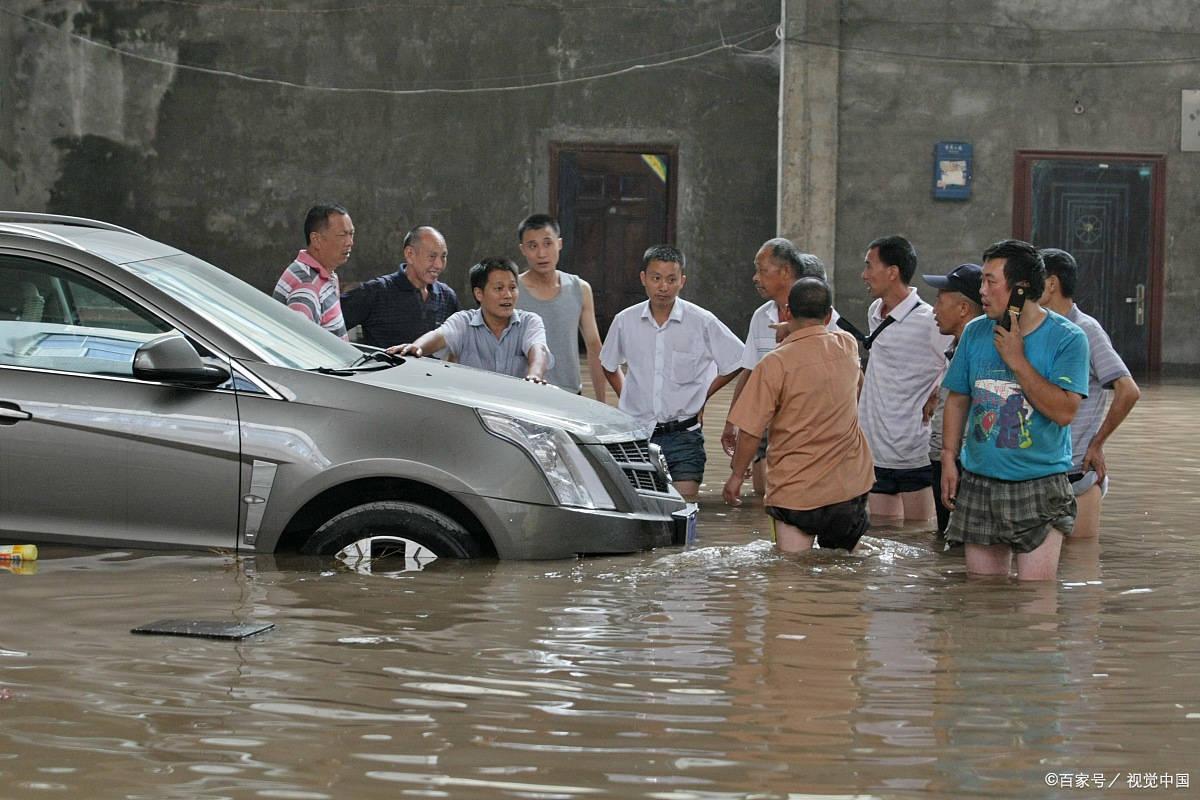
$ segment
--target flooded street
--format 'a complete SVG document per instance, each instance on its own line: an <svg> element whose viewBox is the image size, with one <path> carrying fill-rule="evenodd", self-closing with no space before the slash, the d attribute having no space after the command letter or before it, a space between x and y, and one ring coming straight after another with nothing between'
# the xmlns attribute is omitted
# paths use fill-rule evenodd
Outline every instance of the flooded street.
<svg viewBox="0 0 1200 800"><path fill-rule="evenodd" d="M727 463L716 442L729 390L708 411L709 462L697 546L624 556L555 562L438 562L423 572L360 574L327 560L43 548L34 575L0 574L5 621L0 633L0 798L547 798L604 797L703 800L738 798L1184 797L1200 795L1200 420L1200 382L1143 386L1143 398L1106 449L1112 478L1099 543L1067 543L1057 582L1040 585L966 578L960 552L942 552L929 531L874 528L857 554L817 552L798 559L773 554L760 501L732 510L719 501ZM239 642L130 634L130 628L164 618L271 622L275 629Z"/></svg>

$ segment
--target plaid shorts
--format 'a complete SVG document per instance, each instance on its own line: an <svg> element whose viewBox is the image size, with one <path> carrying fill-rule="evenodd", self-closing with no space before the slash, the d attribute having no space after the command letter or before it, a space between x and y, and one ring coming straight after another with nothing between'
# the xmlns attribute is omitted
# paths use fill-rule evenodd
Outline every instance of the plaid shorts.
<svg viewBox="0 0 1200 800"><path fill-rule="evenodd" d="M1077 508L1073 491L1065 473L1022 481L1008 481L995 479L964 471L961 476L954 507L950 515L946 536L947 541L978 545L1007 545L1016 553L1031 552L1044 543L1051 526L1068 536L1073 530Z"/></svg>

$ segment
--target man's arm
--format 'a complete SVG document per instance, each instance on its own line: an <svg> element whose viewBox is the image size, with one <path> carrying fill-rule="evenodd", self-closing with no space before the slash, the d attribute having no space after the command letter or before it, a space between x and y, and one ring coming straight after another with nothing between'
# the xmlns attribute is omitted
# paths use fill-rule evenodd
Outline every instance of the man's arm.
<svg viewBox="0 0 1200 800"><path fill-rule="evenodd" d="M1140 390L1132 377L1124 376L1113 383L1114 399L1098 431L1089 444L1082 465L1084 470L1096 470L1098 482L1103 480L1107 471L1102 447L1109 437L1128 415L1140 397Z"/></svg>
<svg viewBox="0 0 1200 800"><path fill-rule="evenodd" d="M731 465L731 475L727 480L723 490L723 498L725 503L732 506L741 506L740 495L745 476L762 439L761 435L755 435L739 430L736 436L736 442Z"/></svg>
<svg viewBox="0 0 1200 800"><path fill-rule="evenodd" d="M718 375L713 381L706 393L705 402L714 394L743 372L743 368L739 367L733 371L725 375Z"/></svg>
<svg viewBox="0 0 1200 800"><path fill-rule="evenodd" d="M929 422L936 410L939 397L939 393L940 381L934 384L934 388L924 404L922 408L922 422Z"/></svg>
<svg viewBox="0 0 1200 800"><path fill-rule="evenodd" d="M1071 422L1078 410L1083 395L1059 387L1036 371L1025 355L1023 337L1019 329L1019 321L1017 313L1009 312L1012 320L1011 331L999 325L994 326L994 341L996 349L1019 383L1026 398L1036 410L1058 425L1065 426Z"/></svg>
<svg viewBox="0 0 1200 800"><path fill-rule="evenodd" d="M620 397L623 389L623 375L619 368L616 370L611 371L602 368L604 376L607 382L611 387L618 398Z"/></svg>
<svg viewBox="0 0 1200 800"><path fill-rule="evenodd" d="M439 328L422 335L416 342L397 345L387 348L386 352L390 354L397 354L403 356L413 356L418 358L430 353L435 353L445 348L447 343Z"/></svg>
<svg viewBox="0 0 1200 800"><path fill-rule="evenodd" d="M538 383L545 383L545 374L553 364L553 357L549 349L543 320L538 314L530 312L513 312L521 315L519 319L522 323L522 344L527 362L527 371L524 379Z"/></svg>
<svg viewBox="0 0 1200 800"><path fill-rule="evenodd" d="M726 420L721 438L722 448L727 455L734 457L738 430L731 421ZM730 404L731 408L735 405L749 378L750 372L743 368L736 384Z"/></svg>
<svg viewBox="0 0 1200 800"><path fill-rule="evenodd" d="M922 423L929 422L937 408L940 395L939 390L946 373L949 363L945 354L947 349L953 342L953 337L941 334L935 321L931 320L931 335L929 343L934 361L939 367L929 395L922 408Z"/></svg>
<svg viewBox="0 0 1200 800"><path fill-rule="evenodd" d="M595 315L593 294L589 282L580 279L582 298L582 306L579 323L579 329L584 341L586 352L586 358L596 399L601 402L606 402L606 374L600 362L600 352L602 344Z"/></svg>
<svg viewBox="0 0 1200 800"><path fill-rule="evenodd" d="M550 351L544 343L534 342L526 352L528 367L525 379L537 383L546 383L544 377L550 366Z"/></svg>
<svg viewBox="0 0 1200 800"><path fill-rule="evenodd" d="M961 449L963 432L970 404L970 396L951 391L948 395L943 412L943 444L941 453L942 481L939 490L946 508L953 510L959 479L958 470L956 461Z"/></svg>

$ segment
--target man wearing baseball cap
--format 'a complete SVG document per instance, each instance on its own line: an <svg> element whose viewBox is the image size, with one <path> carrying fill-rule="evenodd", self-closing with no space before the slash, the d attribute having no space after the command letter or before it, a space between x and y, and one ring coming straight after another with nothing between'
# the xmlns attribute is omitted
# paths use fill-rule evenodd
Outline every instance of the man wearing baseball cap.
<svg viewBox="0 0 1200 800"><path fill-rule="evenodd" d="M953 336L953 341L945 354L948 362L952 357L963 330L968 322L982 314L980 291L982 272L981 266L967 262L958 266L946 275L921 275L925 283L938 290L937 297L933 305L933 314L940 334ZM943 387L938 390L936 406L931 418L930 454L933 470L934 495L939 536L944 534L950 514L941 497L941 472L942 428L943 412L948 390Z"/></svg>

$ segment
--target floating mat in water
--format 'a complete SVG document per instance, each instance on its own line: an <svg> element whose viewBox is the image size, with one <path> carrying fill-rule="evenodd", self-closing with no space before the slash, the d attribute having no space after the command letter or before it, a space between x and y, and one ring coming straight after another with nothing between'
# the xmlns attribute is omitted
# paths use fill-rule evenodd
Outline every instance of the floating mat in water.
<svg viewBox="0 0 1200 800"><path fill-rule="evenodd" d="M177 619L164 619L133 628L130 633L187 636L218 639L239 640L275 628L273 623L247 622L240 623L232 622Z"/></svg>

